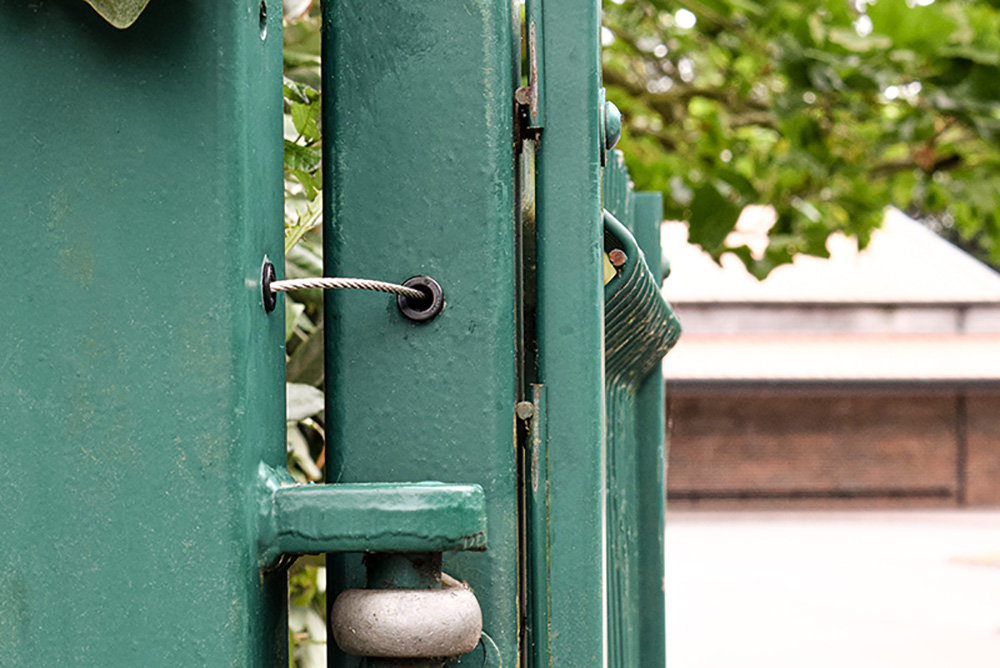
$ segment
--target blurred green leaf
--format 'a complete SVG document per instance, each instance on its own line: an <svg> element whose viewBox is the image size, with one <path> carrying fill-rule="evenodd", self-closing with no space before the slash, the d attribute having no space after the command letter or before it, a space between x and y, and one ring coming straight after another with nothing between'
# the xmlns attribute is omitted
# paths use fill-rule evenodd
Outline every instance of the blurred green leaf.
<svg viewBox="0 0 1000 668"><path fill-rule="evenodd" d="M89 4L106 20L117 28L122 29L129 27L141 15L150 0L84 0Z"/></svg>
<svg viewBox="0 0 1000 668"><path fill-rule="evenodd" d="M321 47L319 2L313 2L308 14L299 15L309 0L301 0L286 7L283 35L285 76L284 87L286 120L285 211L285 274L289 279L323 275L321 226L322 218L322 192L320 101L320 61ZM299 482L319 482L323 480L322 462L325 451L325 436L321 420L324 403L322 391L315 387L322 384L323 372L322 291L299 291L286 295L287 407L286 439L289 471ZM298 558L289 569L289 665L295 668L325 668L327 664L325 619L326 606L324 556L306 555ZM291 126L299 136L290 135Z"/></svg>
<svg viewBox="0 0 1000 668"><path fill-rule="evenodd" d="M323 202L321 192L315 192L311 194L312 198L305 209L294 222L287 222L285 229L285 251L287 257L308 232L316 228L322 224L322 206ZM321 258L305 276L314 276L322 274L322 263ZM301 181L302 175L297 173Z"/></svg>
<svg viewBox="0 0 1000 668"><path fill-rule="evenodd" d="M948 4L947 0L929 5L912 5L906 0L880 0L867 6L867 13L871 20L874 32L891 37L893 46L897 48L930 51L946 44L952 37L956 24L941 10L941 6Z"/></svg>
<svg viewBox="0 0 1000 668"><path fill-rule="evenodd" d="M308 173L316 171L320 169L322 156L319 148L314 146L305 146L286 139L284 142L284 157L286 168L291 171L299 171Z"/></svg>
<svg viewBox="0 0 1000 668"><path fill-rule="evenodd" d="M318 125L320 109L319 104L304 104L296 102L291 105L291 115L296 129L305 140L311 142L318 140L320 136Z"/></svg>
<svg viewBox="0 0 1000 668"><path fill-rule="evenodd" d="M733 229L741 208L721 193L716 184L704 184L696 189L690 209L690 218L692 222L690 240L710 250L721 246L727 236Z"/></svg>
<svg viewBox="0 0 1000 668"><path fill-rule="evenodd" d="M316 328L295 350L289 358L286 367L286 377L289 382L307 384L313 386L317 386L321 384L324 378L324 328L321 322Z"/></svg>
<svg viewBox="0 0 1000 668"><path fill-rule="evenodd" d="M305 306L290 299L285 299L285 339L287 343L295 329L297 322L303 314L305 310Z"/></svg>
<svg viewBox="0 0 1000 668"><path fill-rule="evenodd" d="M842 0L811 0L752 3L734 0L639 0L621 4L604 2L604 21L616 38L603 52L604 76L609 96L625 113L621 147L637 189L664 192L664 215L690 222L690 238L717 257L727 250L724 242L743 208L751 204L771 204L783 223L772 228L770 250L760 259L734 249L754 274L761 275L798 253L826 253L825 238L836 231L855 236L863 246L889 204L922 219L952 221L940 228L982 257L993 257L1000 244L991 226L998 200L976 195L991 189L975 186L1000 178L1000 3L981 0L937 0L931 4L894 0L855 3ZM695 13L695 26L681 29L675 22L680 8Z"/></svg>

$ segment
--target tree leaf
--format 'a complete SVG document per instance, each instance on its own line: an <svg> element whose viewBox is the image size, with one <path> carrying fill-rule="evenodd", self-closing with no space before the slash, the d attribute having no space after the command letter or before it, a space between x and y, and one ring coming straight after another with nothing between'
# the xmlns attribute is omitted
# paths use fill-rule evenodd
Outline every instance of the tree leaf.
<svg viewBox="0 0 1000 668"><path fill-rule="evenodd" d="M742 207L735 204L722 194L716 184L708 183L700 186L695 191L690 210L690 240L708 250L719 248L735 225Z"/></svg>
<svg viewBox="0 0 1000 668"><path fill-rule="evenodd" d="M917 51L931 51L947 43L957 24L935 5L919 6L910 7L905 0L880 0L868 7L867 12L875 32L891 37L893 44L896 48L913 49Z"/></svg>
<svg viewBox="0 0 1000 668"><path fill-rule="evenodd" d="M320 137L320 132L318 127L318 123L320 111L320 105L317 103L304 104L299 102L293 102L291 106L291 116L296 129L299 133L306 141L311 142L317 141Z"/></svg>
<svg viewBox="0 0 1000 668"><path fill-rule="evenodd" d="M84 0L89 4L107 21L116 28L123 29L131 26L144 10L150 0Z"/></svg>
<svg viewBox="0 0 1000 668"><path fill-rule="evenodd" d="M830 28L829 35L830 41L850 51L857 52L865 52L892 48L893 42L890 37L880 34L872 34L865 36L860 36L854 28Z"/></svg>
<svg viewBox="0 0 1000 668"><path fill-rule="evenodd" d="M285 341L287 343L295 329L297 321L302 317L305 310L305 306L291 299L286 296L285 305Z"/></svg>
<svg viewBox="0 0 1000 668"><path fill-rule="evenodd" d="M286 364L286 378L295 383L302 383L314 386L320 385L324 378L324 327L322 321L294 351Z"/></svg>
<svg viewBox="0 0 1000 668"><path fill-rule="evenodd" d="M284 77L283 82L283 93L285 98L291 103L311 104L319 99L320 95L319 91L304 83L292 79L288 77Z"/></svg>
<svg viewBox="0 0 1000 668"><path fill-rule="evenodd" d="M286 168L292 171L301 171L309 173L317 171L321 165L321 151L319 147L309 146L305 146L286 139L284 142L284 159Z"/></svg>

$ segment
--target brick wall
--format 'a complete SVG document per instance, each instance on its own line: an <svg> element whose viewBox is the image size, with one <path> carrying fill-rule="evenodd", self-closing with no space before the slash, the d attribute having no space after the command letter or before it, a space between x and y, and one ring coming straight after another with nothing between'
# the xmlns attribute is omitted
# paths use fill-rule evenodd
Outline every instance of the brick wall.
<svg viewBox="0 0 1000 668"><path fill-rule="evenodd" d="M671 392L668 400L669 442L668 493L673 507L693 504L715 506L901 507L959 505L963 499L974 505L1000 504L1000 394L969 396L954 394L827 394L807 395L790 393L686 396Z"/></svg>
<svg viewBox="0 0 1000 668"><path fill-rule="evenodd" d="M969 505L1000 505L1000 395L970 395L964 399L967 418L966 439L967 437L966 496Z"/></svg>

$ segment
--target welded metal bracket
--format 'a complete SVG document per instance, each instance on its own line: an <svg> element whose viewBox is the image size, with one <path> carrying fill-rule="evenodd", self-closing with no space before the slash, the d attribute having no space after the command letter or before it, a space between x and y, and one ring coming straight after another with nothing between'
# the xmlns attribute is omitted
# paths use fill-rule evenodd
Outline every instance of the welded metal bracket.
<svg viewBox="0 0 1000 668"><path fill-rule="evenodd" d="M313 553L354 552L436 552L486 549L486 506L484 493L479 485L448 484L437 482L402 483L309 484L295 483L288 474L261 464L259 471L258 530L259 557L261 568L268 568L278 564L282 555Z"/></svg>

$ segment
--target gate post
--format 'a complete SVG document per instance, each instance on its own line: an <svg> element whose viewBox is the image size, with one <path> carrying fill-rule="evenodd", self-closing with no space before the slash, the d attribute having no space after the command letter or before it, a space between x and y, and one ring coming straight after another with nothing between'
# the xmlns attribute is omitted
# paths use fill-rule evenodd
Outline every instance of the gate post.
<svg viewBox="0 0 1000 668"><path fill-rule="evenodd" d="M263 258L282 259L281 9L279 0L152 1L133 26L120 31L107 24L86 3L0 0L0 224L3 254L0 336L0 661L6 666L287 666L285 573L259 570L257 538L258 466L284 467L284 330L280 318L268 317L262 307L260 280Z"/></svg>
<svg viewBox="0 0 1000 668"><path fill-rule="evenodd" d="M487 551L444 554L443 571L471 585L482 607L483 631L495 642L505 665L516 666L519 636L518 483L515 433L514 138L514 61L511 0L483 0L473 3L359 3L354 0L328 0L324 5L324 257L328 276L359 276L399 282L420 274L439 282L447 306L432 320L417 324L401 316L394 304L336 290L326 296L328 480L343 483L373 483L430 480L482 486L486 503ZM366 586L361 554L328 555L329 602L345 589ZM331 648L331 666L355 666L359 660ZM482 647L462 662L482 666Z"/></svg>
<svg viewBox="0 0 1000 668"><path fill-rule="evenodd" d="M580 667L607 665L606 555L605 550L606 515L604 503L605 453L601 184L601 145L604 139L600 121L600 8L597 0L544 0L541 7L544 26L543 60L545 97L545 125L539 144L537 163L537 317L538 381L546 387L547 475L547 507L536 519L546 525L549 551L541 589L533 592L542 612L535 620L548 637L536 651L538 664Z"/></svg>

